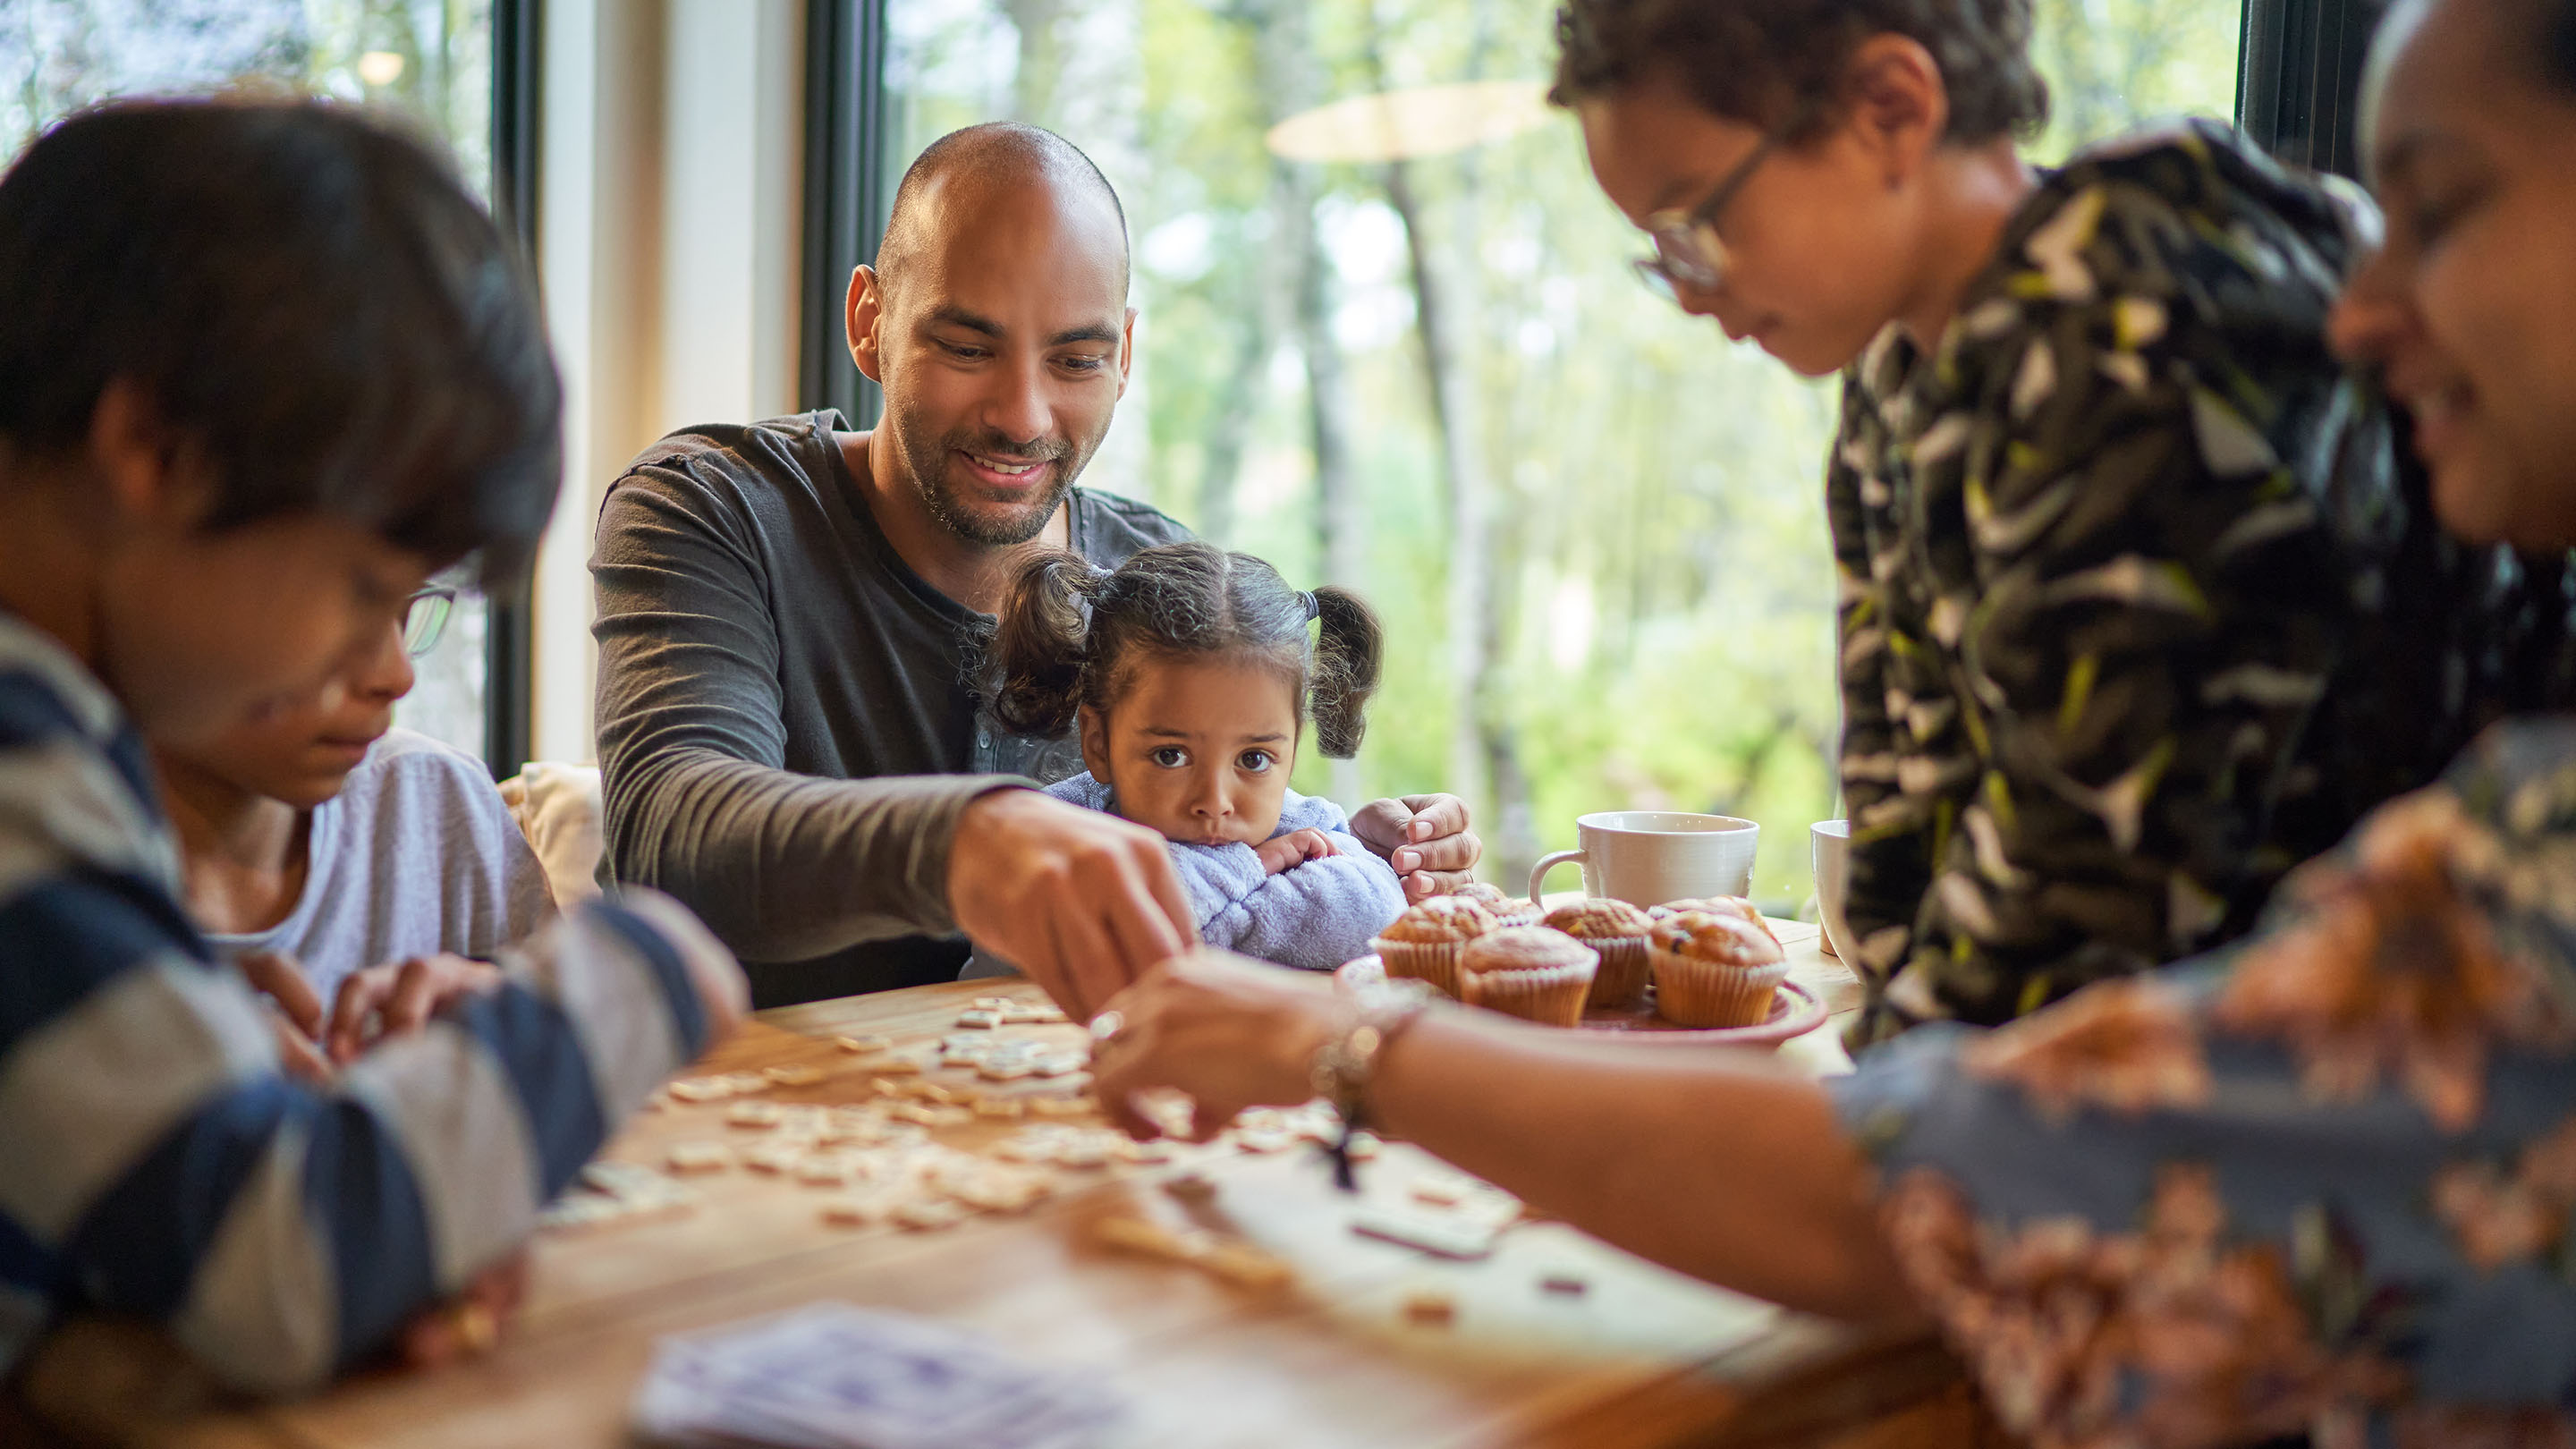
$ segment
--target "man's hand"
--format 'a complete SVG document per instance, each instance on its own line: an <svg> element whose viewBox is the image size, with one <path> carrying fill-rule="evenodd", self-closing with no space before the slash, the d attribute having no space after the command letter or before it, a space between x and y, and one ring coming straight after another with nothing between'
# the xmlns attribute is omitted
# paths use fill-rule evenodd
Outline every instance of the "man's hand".
<svg viewBox="0 0 2576 1449"><path fill-rule="evenodd" d="M1275 875L1309 861L1331 857L1338 853L1329 836L1322 829L1304 828L1276 836L1253 848L1266 875Z"/></svg>
<svg viewBox="0 0 2576 1449"><path fill-rule="evenodd" d="M418 1032L432 1016L457 999L492 989L503 979L495 966L441 953L360 970L345 978L336 996L331 1019L322 1040L331 1061L345 1067L373 1042Z"/></svg>
<svg viewBox="0 0 2576 1449"><path fill-rule="evenodd" d="M1351 816L1351 833L1390 864L1400 877L1409 902L1449 892L1467 883L1481 855L1481 843L1470 828L1466 803L1452 795L1434 794L1374 800Z"/></svg>
<svg viewBox="0 0 2576 1449"><path fill-rule="evenodd" d="M249 951L236 958L235 965L252 989L269 1000L282 1072L313 1087L327 1085L335 1073L320 1047L324 1018L322 1005L295 960L273 951Z"/></svg>
<svg viewBox="0 0 2576 1449"><path fill-rule="evenodd" d="M951 848L947 885L953 920L972 940L1021 968L1077 1020L1087 1020L1107 999L1145 971L1196 944L1195 921L1161 835L1140 825L1014 787L986 794L971 803L960 818Z"/></svg>

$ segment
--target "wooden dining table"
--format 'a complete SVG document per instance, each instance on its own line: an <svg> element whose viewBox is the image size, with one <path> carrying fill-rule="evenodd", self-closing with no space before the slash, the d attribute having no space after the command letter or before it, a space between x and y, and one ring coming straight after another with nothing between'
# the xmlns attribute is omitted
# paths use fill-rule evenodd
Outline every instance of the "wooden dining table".
<svg viewBox="0 0 2576 1449"><path fill-rule="evenodd" d="M1067 1175L1055 1196L1024 1212L978 1215L938 1230L828 1222L825 1191L737 1164L683 1178L691 1200L662 1213L538 1233L525 1308L489 1353L438 1369L368 1371L303 1401L249 1407L213 1405L149 1353L50 1353L23 1389L35 1412L66 1442L183 1444L215 1449L479 1449L489 1446L604 1446L630 1442L629 1409L660 1338L826 1301L921 1315L987 1335L1018 1355L1096 1372L1128 1406L1110 1446L1575 1446L1717 1444L1947 1445L1997 1442L1952 1359L1920 1335L1864 1332L1790 1313L1653 1266L1558 1222L1524 1221L1500 1234L1487 1258L1459 1262L1352 1231L1359 1204L1405 1205L1424 1178L1456 1175L1424 1154L1396 1143L1362 1166L1357 1197L1336 1190L1323 1154L1301 1141L1292 1150L1185 1152L1186 1161L1111 1164ZM691 1070L696 1076L813 1067L821 1079L764 1091L765 1101L843 1103L869 1099L880 1071L836 1039L875 1034L910 1052L951 1033L976 997L1041 998L1027 983L974 980L761 1012ZM1211 1231L1285 1261L1287 1283L1251 1286L1102 1242L1097 1225L1113 1215ZM1776 1050L1806 1071L1847 1071L1835 1029L1857 1004L1858 985L1804 923L1775 922L1798 981L1823 997L1833 1022ZM627 1124L602 1157L662 1167L679 1143L756 1137L727 1123L727 1104L662 1101ZM978 1120L941 1129L941 1141L976 1151L1027 1123ZM1162 1186L1177 1171L1200 1173L1208 1194L1187 1202ZM1446 1320L1412 1311L1426 1297L1451 1304ZM1029 1029L1080 1039L1072 1025ZM1042 1095L1062 1082L1010 1085Z"/></svg>

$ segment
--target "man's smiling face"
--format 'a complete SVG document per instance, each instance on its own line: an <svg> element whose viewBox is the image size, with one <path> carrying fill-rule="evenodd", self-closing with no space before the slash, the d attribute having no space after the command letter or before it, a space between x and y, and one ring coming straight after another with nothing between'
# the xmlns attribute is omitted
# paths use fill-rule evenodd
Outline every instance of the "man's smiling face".
<svg viewBox="0 0 2576 1449"><path fill-rule="evenodd" d="M928 513L945 529L968 542L1005 548L1037 537L1104 438L1127 379L1133 314L1126 306L1127 260L1123 226L1106 198L1076 180L1023 172L996 176L953 173L920 199L916 231L879 285L883 311L876 324L878 376L887 396L887 425Z"/></svg>

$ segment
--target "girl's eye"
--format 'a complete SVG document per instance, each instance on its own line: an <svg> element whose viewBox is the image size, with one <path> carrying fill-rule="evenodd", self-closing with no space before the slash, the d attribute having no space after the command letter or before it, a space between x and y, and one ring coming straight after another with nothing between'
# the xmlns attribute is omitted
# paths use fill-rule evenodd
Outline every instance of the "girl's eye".
<svg viewBox="0 0 2576 1449"><path fill-rule="evenodd" d="M1238 757L1238 767L1246 772L1258 774L1267 772L1274 762L1273 758L1268 752L1260 750L1248 750Z"/></svg>
<svg viewBox="0 0 2576 1449"><path fill-rule="evenodd" d="M1151 762L1162 768L1173 769L1186 767L1188 760L1187 752L1179 747L1165 746L1153 750L1148 757Z"/></svg>

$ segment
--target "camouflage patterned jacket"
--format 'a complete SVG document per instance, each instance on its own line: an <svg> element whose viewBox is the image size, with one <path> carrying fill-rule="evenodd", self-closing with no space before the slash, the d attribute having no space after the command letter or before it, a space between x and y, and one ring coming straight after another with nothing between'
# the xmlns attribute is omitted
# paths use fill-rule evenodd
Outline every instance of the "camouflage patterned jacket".
<svg viewBox="0 0 2576 1449"><path fill-rule="evenodd" d="M2172 960L2241 934L2284 870L2333 843L2373 805L2426 782L2491 718L2569 697L2564 561L2543 572L2442 539L2382 410L2331 358L2322 331L2341 276L2376 217L2356 191L2283 171L2222 126L2196 124L2091 150L2042 180L1930 356L1891 326L1849 373L1827 492L1839 583L1843 787L1854 840L1848 915L1869 1002L1853 1038L1866 1043L1928 1018L2001 1023L2096 980Z"/></svg>

